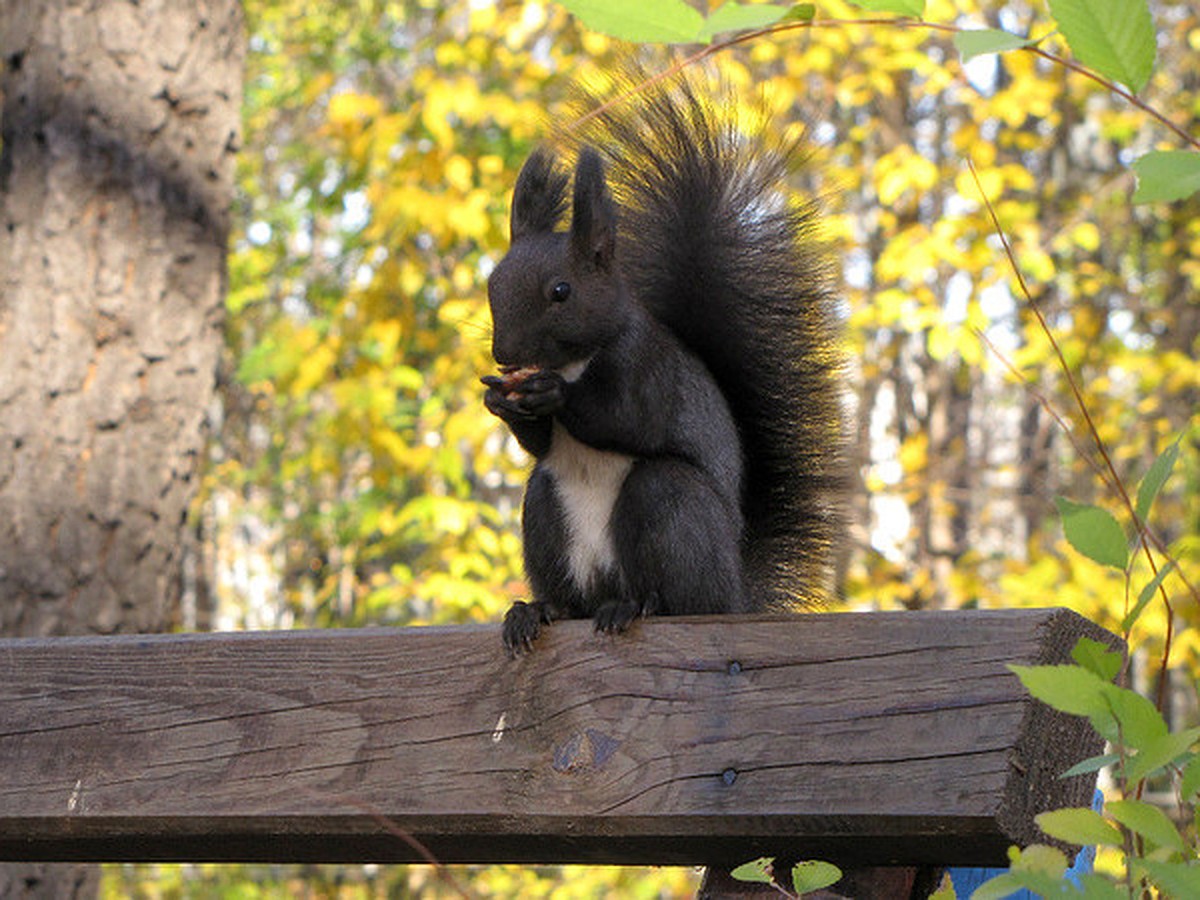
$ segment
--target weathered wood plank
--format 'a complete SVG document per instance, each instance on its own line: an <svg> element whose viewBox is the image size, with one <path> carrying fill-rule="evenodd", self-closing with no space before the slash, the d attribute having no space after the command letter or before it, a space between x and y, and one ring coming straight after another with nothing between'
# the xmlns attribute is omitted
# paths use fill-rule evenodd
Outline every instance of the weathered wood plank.
<svg viewBox="0 0 1200 900"><path fill-rule="evenodd" d="M1079 635L1114 639L1062 609L1014 611L660 619L642 622L620 638L593 634L589 622L557 622L524 659L506 658L495 626L0 641L0 860L418 860L413 838L440 861L732 863L778 852L858 865L905 863L984 864L1003 862L1006 846L1033 838L1031 815L1046 807L1090 802L1091 778L1058 779L1067 766L1101 749L1080 720L1055 714L1029 701L1005 664L1062 661Z"/></svg>

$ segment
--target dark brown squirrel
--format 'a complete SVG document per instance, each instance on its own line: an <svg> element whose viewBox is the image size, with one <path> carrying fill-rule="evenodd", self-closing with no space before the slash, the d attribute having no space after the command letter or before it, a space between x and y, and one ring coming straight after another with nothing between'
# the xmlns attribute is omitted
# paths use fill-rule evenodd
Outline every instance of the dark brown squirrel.
<svg viewBox="0 0 1200 900"><path fill-rule="evenodd" d="M845 476L845 438L838 302L831 288L830 257L818 235L819 211L814 201L797 199L786 187L787 172L802 162L800 148L741 131L730 99L713 100L702 74L688 73L644 85L644 75L632 67L617 79L615 95L632 94L625 102L606 103L582 90L575 101L584 121L531 154L519 175L511 205L511 248L488 279L495 359L503 374L484 377L486 408L503 420L535 461L523 505L524 557L534 600L515 603L504 620L503 639L511 654L529 650L542 627L556 618L593 617L597 630L620 633L640 615L729 613L817 604L832 594ZM559 158L575 156L573 183Z"/></svg>

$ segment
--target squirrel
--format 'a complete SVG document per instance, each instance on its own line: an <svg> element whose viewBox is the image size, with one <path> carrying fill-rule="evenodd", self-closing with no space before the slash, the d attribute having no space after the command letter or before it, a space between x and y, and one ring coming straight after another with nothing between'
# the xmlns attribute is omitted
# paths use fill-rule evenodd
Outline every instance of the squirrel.
<svg viewBox="0 0 1200 900"><path fill-rule="evenodd" d="M790 169L803 163L801 145L769 142L761 133L744 134L730 96L714 101L700 76L690 73L649 81L630 67L615 78L627 102L603 103L594 91L577 87L575 128L532 152L519 172L510 211L510 249L488 277L493 355L501 374L484 376L486 409L503 420L535 463L526 487L522 517L525 569L534 599L515 603L505 617L501 637L511 656L527 651L543 627L558 618L593 618L597 631L620 633L640 616L745 612L818 605L832 594L844 485L843 360L830 257L819 235L819 206L793 195L784 183ZM574 155L573 180L559 159Z"/></svg>

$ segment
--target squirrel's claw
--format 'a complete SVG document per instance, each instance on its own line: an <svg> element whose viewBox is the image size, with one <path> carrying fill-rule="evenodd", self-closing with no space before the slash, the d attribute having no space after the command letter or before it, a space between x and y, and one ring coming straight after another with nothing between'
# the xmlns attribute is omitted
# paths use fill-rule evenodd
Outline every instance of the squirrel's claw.
<svg viewBox="0 0 1200 900"><path fill-rule="evenodd" d="M642 608L640 604L632 600L611 601L600 606L593 619L595 631L610 634L616 634L624 632L642 614Z"/></svg>
<svg viewBox="0 0 1200 900"><path fill-rule="evenodd" d="M505 394L500 386L490 384L484 396L484 404L488 411L505 421L524 420L533 420L539 417L525 408L519 399L511 399Z"/></svg>
<svg viewBox="0 0 1200 900"><path fill-rule="evenodd" d="M533 643L540 631L543 624L549 624L550 618L543 604L516 601L506 614L502 628L502 639L511 659L532 650Z"/></svg>

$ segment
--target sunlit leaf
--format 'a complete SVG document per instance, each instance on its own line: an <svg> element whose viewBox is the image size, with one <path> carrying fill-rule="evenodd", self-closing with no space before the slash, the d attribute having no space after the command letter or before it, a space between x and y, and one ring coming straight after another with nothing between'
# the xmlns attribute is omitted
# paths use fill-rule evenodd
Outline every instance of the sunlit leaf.
<svg viewBox="0 0 1200 900"><path fill-rule="evenodd" d="M1151 151L1132 163L1137 179L1137 187L1133 196L1134 203L1169 202L1184 199L1200 190L1200 152L1175 150L1171 151Z"/></svg>
<svg viewBox="0 0 1200 900"><path fill-rule="evenodd" d="M1010 669L1016 674L1033 697L1060 711L1072 714L1088 716L1107 710L1104 696L1108 683L1084 668L1072 665L1024 666L1010 665Z"/></svg>
<svg viewBox="0 0 1200 900"><path fill-rule="evenodd" d="M924 14L925 0L854 0L854 5L869 12L888 12L897 13L901 15L919 18Z"/></svg>
<svg viewBox="0 0 1200 900"><path fill-rule="evenodd" d="M1126 768L1126 776L1130 782L1136 782L1151 775L1178 759L1190 750L1200 738L1200 726L1180 732L1169 733L1147 743L1142 747Z"/></svg>
<svg viewBox="0 0 1200 900"><path fill-rule="evenodd" d="M1155 596L1164 580L1173 570L1176 564L1174 560L1170 560L1159 568L1153 579L1145 585L1139 593L1138 599L1134 606L1122 621L1121 628L1123 632L1128 632L1138 620L1145 608Z"/></svg>
<svg viewBox="0 0 1200 900"><path fill-rule="evenodd" d="M1113 800L1106 804L1106 812L1115 820L1144 838L1154 846L1167 848L1183 853L1186 849L1184 840L1176 826L1161 809L1151 804L1136 800Z"/></svg>
<svg viewBox="0 0 1200 900"><path fill-rule="evenodd" d="M1093 810L1084 808L1072 808L1051 811L1039 814L1035 818L1038 827L1048 835L1062 841L1080 846L1103 845L1118 847L1122 845L1122 836L1120 830L1105 820L1103 816Z"/></svg>
<svg viewBox="0 0 1200 900"><path fill-rule="evenodd" d="M1128 563L1128 548L1125 532L1110 512L1098 507L1076 503L1060 496L1056 501L1063 523L1064 531L1068 540L1077 551L1097 562L1123 571Z"/></svg>
<svg viewBox="0 0 1200 900"><path fill-rule="evenodd" d="M792 870L792 882L794 891L801 895L811 892L821 890L837 883L842 877L843 873L837 866L823 861L803 861L795 865Z"/></svg>
<svg viewBox="0 0 1200 900"><path fill-rule="evenodd" d="M786 12L782 21L813 21L816 11L815 5L811 3L797 3L790 7Z"/></svg>
<svg viewBox="0 0 1200 900"><path fill-rule="evenodd" d="M1127 747L1143 750L1168 735L1168 727L1161 713L1149 699L1132 690L1105 684L1104 698L1121 727L1120 738ZM1106 739L1114 740L1113 736L1105 734Z"/></svg>
<svg viewBox="0 0 1200 900"><path fill-rule="evenodd" d="M1031 43L1029 39L999 29L975 29L956 32L952 41L959 52L964 62L978 56L1003 52L1027 46Z"/></svg>
<svg viewBox="0 0 1200 900"><path fill-rule="evenodd" d="M706 40L723 33L765 28L782 20L788 11L786 7L767 4L742 4L727 0L710 13L701 30L701 37Z"/></svg>
<svg viewBox="0 0 1200 900"><path fill-rule="evenodd" d="M1170 476L1179 455L1180 436L1159 454L1139 484L1135 509L1139 518L1145 521L1149 515L1153 502ZM1197 164L1198 187L1200 187L1200 154L1194 154Z"/></svg>
<svg viewBox="0 0 1200 900"><path fill-rule="evenodd" d="M975 890L971 896L972 900L1003 900L1022 888L1044 897L1054 897L1061 893L1062 879L1067 867L1066 857L1055 848L1036 844L1021 850L1013 849L1010 853L1011 866L1008 872L990 880Z"/></svg>
<svg viewBox="0 0 1200 900"><path fill-rule="evenodd" d="M768 857L763 857L733 868L730 873L731 877L738 881L757 883L772 883L772 865L775 859Z"/></svg>
<svg viewBox="0 0 1200 900"><path fill-rule="evenodd" d="M1103 3L1092 0L1050 0L1050 9L1073 52L1082 63L1138 92L1144 87L1153 69L1156 50L1154 27L1146 0L1107 0Z"/></svg>
<svg viewBox="0 0 1200 900"><path fill-rule="evenodd" d="M1106 681L1112 681L1120 670L1123 663L1123 657L1121 653L1109 649L1108 645L1086 638L1081 638L1072 649L1071 656L1077 663Z"/></svg>
<svg viewBox="0 0 1200 900"><path fill-rule="evenodd" d="M1170 898L1191 898L1200 897L1200 865L1194 864L1153 861L1146 859L1137 859L1130 862L1135 872L1143 873Z"/></svg>
<svg viewBox="0 0 1200 900"><path fill-rule="evenodd" d="M651 3L644 0L560 0L563 6L579 18L585 26L595 31L628 41L672 43L690 42L698 39L704 26L704 17L682 0L655 0Z"/></svg>

